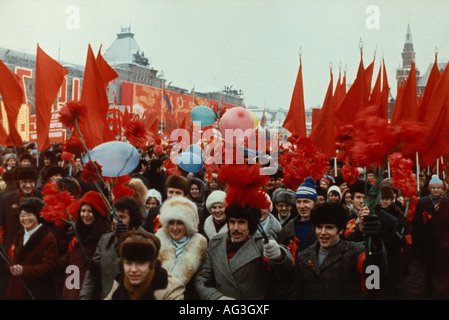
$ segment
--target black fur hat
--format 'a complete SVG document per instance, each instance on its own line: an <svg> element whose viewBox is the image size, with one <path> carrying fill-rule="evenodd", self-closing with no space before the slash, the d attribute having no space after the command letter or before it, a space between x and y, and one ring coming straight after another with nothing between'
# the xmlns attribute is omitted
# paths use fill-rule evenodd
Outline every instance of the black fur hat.
<svg viewBox="0 0 449 320"><path fill-rule="evenodd" d="M145 261L156 262L159 254L161 243L158 237L153 234L146 232L138 230L132 230L125 233L119 238L118 247L118 253L122 260L124 259L132 261Z"/></svg>
<svg viewBox="0 0 449 320"><path fill-rule="evenodd" d="M347 213L343 207L339 203L333 202L325 202L314 207L311 212L311 221L313 225L322 224L332 224L336 225L339 230L345 229L348 221L348 217Z"/></svg>
<svg viewBox="0 0 449 320"><path fill-rule="evenodd" d="M248 221L248 225L250 233L253 234L257 231L259 221L261 217L261 211L259 208L249 207L247 204L244 208L237 204L234 204L225 208L226 220L228 223L230 218L240 219L244 219Z"/></svg>
<svg viewBox="0 0 449 320"><path fill-rule="evenodd" d="M38 178L38 171L36 167L32 166L30 167L18 167L15 172L16 177L15 177L17 181L20 180L37 180Z"/></svg>
<svg viewBox="0 0 449 320"><path fill-rule="evenodd" d="M45 204L40 198L34 197L28 197L23 200L19 203L18 210L19 213L23 210L29 213L30 213L34 214L39 222L43 221L40 217L40 213Z"/></svg>

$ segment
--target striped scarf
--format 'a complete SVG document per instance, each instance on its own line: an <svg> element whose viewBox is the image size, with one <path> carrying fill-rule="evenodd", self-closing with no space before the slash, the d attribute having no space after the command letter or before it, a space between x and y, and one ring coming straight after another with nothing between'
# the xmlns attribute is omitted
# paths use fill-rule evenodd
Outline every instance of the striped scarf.
<svg viewBox="0 0 449 320"><path fill-rule="evenodd" d="M434 206L435 211L438 211L440 204L441 201L441 197L431 197L432 202Z"/></svg>

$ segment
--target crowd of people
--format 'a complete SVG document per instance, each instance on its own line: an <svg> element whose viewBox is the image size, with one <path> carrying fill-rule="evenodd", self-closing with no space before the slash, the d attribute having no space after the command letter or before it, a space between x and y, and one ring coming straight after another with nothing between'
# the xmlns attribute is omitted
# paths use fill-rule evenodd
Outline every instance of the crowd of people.
<svg viewBox="0 0 449 320"><path fill-rule="evenodd" d="M309 299L318 300L343 299L449 299L449 199L446 195L448 188L444 178L432 172L420 171L415 205L407 203L386 173L381 178L362 170L358 180L349 184L342 179L341 171L327 172L318 180L308 176L295 191L283 185L282 166L259 188L264 200L260 206L228 202L229 188L215 172L209 179L202 171L195 173L168 174L161 158L152 153L139 150L140 160L136 169L130 173L126 184L133 192L114 196L111 209L106 203L97 185L82 178L83 166L82 155L75 155L72 162L63 161L61 145L53 144L49 149L39 153L33 142L21 146L1 146L0 189L0 299L17 300L40 299L65 300L141 300L236 300ZM68 191L78 203L73 224L49 222L41 216L46 205L45 188L54 184L59 191ZM366 205L367 193L376 183L380 185L379 200L373 210Z"/></svg>

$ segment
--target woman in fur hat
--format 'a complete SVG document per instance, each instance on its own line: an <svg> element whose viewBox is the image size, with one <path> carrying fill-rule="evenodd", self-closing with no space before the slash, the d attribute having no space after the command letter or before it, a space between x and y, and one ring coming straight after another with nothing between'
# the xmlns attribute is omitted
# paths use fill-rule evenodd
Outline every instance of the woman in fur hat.
<svg viewBox="0 0 449 320"><path fill-rule="evenodd" d="M203 226L202 234L206 236L209 241L217 234L222 233L226 233L228 230L226 220L226 216L225 211L226 205L225 200L226 196L226 192L219 190L214 190L208 197L206 201L206 208L210 215L206 219Z"/></svg>
<svg viewBox="0 0 449 320"><path fill-rule="evenodd" d="M207 247L207 239L198 232L198 227L199 219L196 205L190 200L184 197L174 197L165 201L161 208L160 220L162 227L155 233L161 242L161 247L159 255L162 265L171 275L179 279L186 286L185 299L197 299L193 281L191 281L201 266L204 260Z"/></svg>
<svg viewBox="0 0 449 320"><path fill-rule="evenodd" d="M184 297L184 285L176 278L171 275L162 267L158 258L159 251L161 247L161 242L155 235L140 231L128 231L119 238L118 249L120 257L120 266L123 272L118 275L106 300L182 300Z"/></svg>
<svg viewBox="0 0 449 320"><path fill-rule="evenodd" d="M79 269L79 284L83 283L84 277L87 269L92 267L91 259L95 251L98 242L103 234L110 230L111 227L108 218L108 208L102 198L100 193L93 191L88 191L79 201L78 215L75 222L75 226L81 243L81 247L74 234L74 230L70 228L68 235L71 239L66 253L60 260L60 266L65 270L67 266L77 266ZM62 289L62 300L77 300L80 292L80 285L76 288L68 286L67 279L72 276L72 273L66 273Z"/></svg>
<svg viewBox="0 0 449 320"><path fill-rule="evenodd" d="M40 217L40 212L44 205L42 199L31 197L22 201L18 207L19 216L18 217L22 228L14 238L10 251L10 257L13 263L10 269L10 275L6 294L6 298L10 300L26 300L33 299L40 300L57 299L57 292L53 276L57 270L58 259L57 242L54 236L42 221ZM25 287L21 282L25 283Z"/></svg>

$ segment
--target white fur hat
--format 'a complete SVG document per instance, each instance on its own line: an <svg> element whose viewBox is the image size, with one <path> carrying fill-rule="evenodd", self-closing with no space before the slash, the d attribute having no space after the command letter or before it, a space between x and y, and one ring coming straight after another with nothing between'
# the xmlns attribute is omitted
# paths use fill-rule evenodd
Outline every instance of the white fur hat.
<svg viewBox="0 0 449 320"><path fill-rule="evenodd" d="M220 190L216 190L212 192L211 192L206 201L206 208L210 213L210 208L216 203L224 203L225 205L226 192Z"/></svg>
<svg viewBox="0 0 449 320"><path fill-rule="evenodd" d="M186 235L190 237L198 232L198 227L199 221L198 212L196 204L187 198L182 196L176 196L166 200L162 205L160 211L160 216L159 218L163 228L166 230L170 220L179 220L183 222L186 228Z"/></svg>

